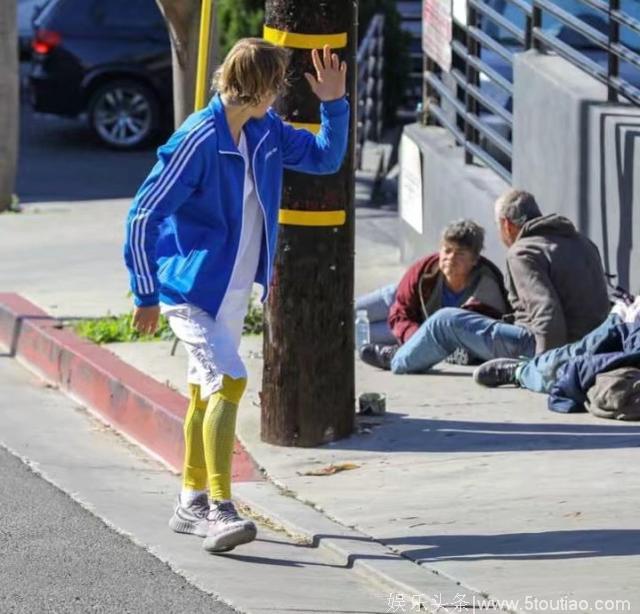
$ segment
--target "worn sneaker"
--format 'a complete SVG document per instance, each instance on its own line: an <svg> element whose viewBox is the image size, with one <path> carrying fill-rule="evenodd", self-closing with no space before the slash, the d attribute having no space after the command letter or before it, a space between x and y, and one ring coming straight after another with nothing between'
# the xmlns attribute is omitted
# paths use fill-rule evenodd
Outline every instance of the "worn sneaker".
<svg viewBox="0 0 640 614"><path fill-rule="evenodd" d="M211 501L208 519L208 531L202 547L209 552L214 553L227 552L239 545L248 543L254 540L257 534L257 527L252 521L241 518L237 512L234 505L231 501Z"/></svg>
<svg viewBox="0 0 640 614"><path fill-rule="evenodd" d="M207 535L208 525L207 517L209 512L209 504L207 494L203 493L196 498L190 505L186 506L182 505L180 495L173 515L169 522L169 527L176 532L196 535L203 538Z"/></svg>
<svg viewBox="0 0 640 614"><path fill-rule="evenodd" d="M451 364L465 366L473 366L482 364L484 362L473 355L467 350L465 348L459 347L451 354L446 358L445 357L445 362Z"/></svg>
<svg viewBox="0 0 640 614"><path fill-rule="evenodd" d="M395 345L364 344L360 350L360 357L362 361L371 366L386 370L391 370L391 362L397 351L399 346Z"/></svg>
<svg viewBox="0 0 640 614"><path fill-rule="evenodd" d="M470 364L472 359L469 353L466 349L459 347L451 354L446 358L445 357L445 362L456 365L460 365L465 366Z"/></svg>
<svg viewBox="0 0 640 614"><path fill-rule="evenodd" d="M519 385L516 375L517 369L523 363L520 360L508 358L498 358L486 362L475 370L473 376L475 382L480 385L487 387L496 387L508 385Z"/></svg>

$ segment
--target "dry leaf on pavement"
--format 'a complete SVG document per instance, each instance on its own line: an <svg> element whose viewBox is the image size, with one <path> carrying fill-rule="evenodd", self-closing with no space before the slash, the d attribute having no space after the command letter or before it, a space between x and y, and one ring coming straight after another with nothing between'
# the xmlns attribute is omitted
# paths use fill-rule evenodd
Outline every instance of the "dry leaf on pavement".
<svg viewBox="0 0 640 614"><path fill-rule="evenodd" d="M298 475L309 476L324 476L331 475L335 474L339 472L351 470L359 468L359 465L352 463L344 462L346 463L331 464L325 467L318 469L310 470L302 473L298 472Z"/></svg>

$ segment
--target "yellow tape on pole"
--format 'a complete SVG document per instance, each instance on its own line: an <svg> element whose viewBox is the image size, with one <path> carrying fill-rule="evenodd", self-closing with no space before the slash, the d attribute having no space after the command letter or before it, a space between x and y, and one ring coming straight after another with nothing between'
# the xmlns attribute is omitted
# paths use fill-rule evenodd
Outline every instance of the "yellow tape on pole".
<svg viewBox="0 0 640 614"><path fill-rule="evenodd" d="M212 6L213 0L202 0L200 21L199 40L197 64L195 102L195 111L203 109L207 102L207 84L211 28L211 24Z"/></svg>
<svg viewBox="0 0 640 614"><path fill-rule="evenodd" d="M321 128L321 124L317 123L313 123L291 122L286 122L295 128L300 129L305 129L315 134L318 134Z"/></svg>
<svg viewBox="0 0 640 614"><path fill-rule="evenodd" d="M346 220L346 210L320 211L303 211L297 210L281 209L279 212L279 220L280 224L302 226L340 226L345 224Z"/></svg>
<svg viewBox="0 0 640 614"><path fill-rule="evenodd" d="M343 48L347 46L347 33L327 34L303 34L283 31L265 25L263 31L263 38L274 45L291 48L302 49L320 49L325 45L329 45L333 49Z"/></svg>

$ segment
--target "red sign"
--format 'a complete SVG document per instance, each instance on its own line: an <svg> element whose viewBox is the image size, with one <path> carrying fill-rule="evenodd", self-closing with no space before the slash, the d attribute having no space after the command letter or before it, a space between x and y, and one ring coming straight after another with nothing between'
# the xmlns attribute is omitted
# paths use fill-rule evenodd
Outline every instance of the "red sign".
<svg viewBox="0 0 640 614"><path fill-rule="evenodd" d="M451 67L452 13L451 0L423 0L422 30L423 38L422 47L426 55L433 60L445 71L449 71Z"/></svg>

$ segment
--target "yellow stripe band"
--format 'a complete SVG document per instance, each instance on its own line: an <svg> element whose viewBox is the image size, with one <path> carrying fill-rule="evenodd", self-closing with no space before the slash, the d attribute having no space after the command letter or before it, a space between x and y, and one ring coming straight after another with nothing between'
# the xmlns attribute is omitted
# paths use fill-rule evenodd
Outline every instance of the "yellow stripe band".
<svg viewBox="0 0 640 614"><path fill-rule="evenodd" d="M346 210L320 211L308 211L281 209L279 213L279 220L280 224L301 226L340 226L345 224L346 220Z"/></svg>
<svg viewBox="0 0 640 614"><path fill-rule="evenodd" d="M291 122L287 122L292 126L297 129L306 129L314 134L318 134L321 128L321 124L317 123L313 123Z"/></svg>
<svg viewBox="0 0 640 614"><path fill-rule="evenodd" d="M288 32L264 25L263 38L267 41L277 46L300 49L320 49L325 45L329 45L333 49L343 48L347 46L347 33L329 34L304 34Z"/></svg>

